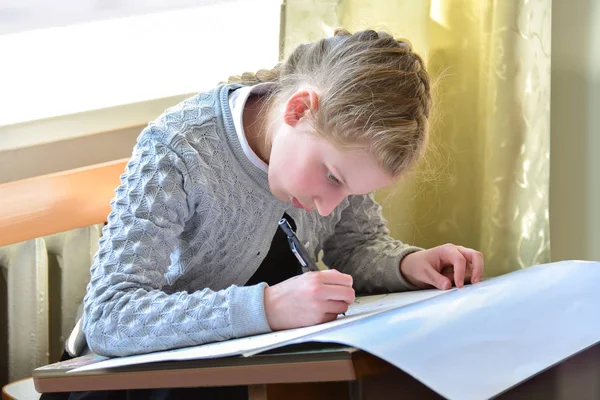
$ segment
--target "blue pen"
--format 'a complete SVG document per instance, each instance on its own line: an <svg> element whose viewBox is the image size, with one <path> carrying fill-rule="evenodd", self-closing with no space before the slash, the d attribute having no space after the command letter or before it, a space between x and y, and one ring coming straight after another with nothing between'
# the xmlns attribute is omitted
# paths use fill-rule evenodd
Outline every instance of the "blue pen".
<svg viewBox="0 0 600 400"><path fill-rule="evenodd" d="M286 218L282 218L279 222L279 227L283 230L287 237L289 245L292 251L300 263L303 269L307 269L311 271L320 271L317 265L310 256L306 248L302 244L293 230L290 225Z"/></svg>

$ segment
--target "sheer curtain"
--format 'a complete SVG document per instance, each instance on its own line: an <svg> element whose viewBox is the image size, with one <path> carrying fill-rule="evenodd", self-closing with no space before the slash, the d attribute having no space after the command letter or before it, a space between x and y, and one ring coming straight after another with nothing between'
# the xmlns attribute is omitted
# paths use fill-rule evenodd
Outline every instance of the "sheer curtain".
<svg viewBox="0 0 600 400"><path fill-rule="evenodd" d="M393 235L401 240L425 247L430 247L449 242L475 248L483 252L486 260L486 276L494 276L550 260L549 217L550 79L551 0L521 0L493 1L465 0L395 1L375 0L367 3L357 0L329 1L287 0L285 16L285 54L289 54L298 43L330 35L337 25L353 31L368 28L389 30L396 36L409 39L415 50L425 58L436 85L436 106L430 149L424 161L395 187L378 194Z"/></svg>

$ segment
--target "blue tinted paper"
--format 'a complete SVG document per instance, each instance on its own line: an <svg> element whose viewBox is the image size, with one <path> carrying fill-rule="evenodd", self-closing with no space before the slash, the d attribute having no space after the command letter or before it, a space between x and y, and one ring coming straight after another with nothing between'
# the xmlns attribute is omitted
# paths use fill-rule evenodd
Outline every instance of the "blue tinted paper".
<svg viewBox="0 0 600 400"><path fill-rule="evenodd" d="M531 267L420 302L395 309L316 334L307 339L318 341L342 343L362 349L387 361L411 375L448 399L485 399L496 395L572 355L600 341L600 263L592 262L566 261Z"/></svg>
<svg viewBox="0 0 600 400"><path fill-rule="evenodd" d="M507 390L524 380L600 341L600 262L565 261L531 267L459 289L444 291L433 290L358 297L345 316L324 324L156 353L110 359L75 369L68 373L160 361L211 358L238 355L248 356L291 344L317 341L342 343L372 353L408 373L443 396L450 399L487 399Z"/></svg>

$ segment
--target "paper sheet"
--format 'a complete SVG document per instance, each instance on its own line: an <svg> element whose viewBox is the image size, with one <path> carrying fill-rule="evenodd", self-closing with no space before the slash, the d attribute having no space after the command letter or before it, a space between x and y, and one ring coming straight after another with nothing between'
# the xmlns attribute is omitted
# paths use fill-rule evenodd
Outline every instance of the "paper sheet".
<svg viewBox="0 0 600 400"><path fill-rule="evenodd" d="M69 372L76 372L153 362L210 358L238 355L243 355L247 356L282 346L290 342L299 340L300 342L311 334L347 324L391 309L400 307L446 293L440 290L425 290L421 291L357 297L355 301L349 308L347 314L333 321L319 325L277 332L197 346L141 355L116 358L110 359L87 366L75 369Z"/></svg>
<svg viewBox="0 0 600 400"><path fill-rule="evenodd" d="M369 352L395 365L448 399L475 400L491 398L509 389L524 380L595 344L600 342L600 262L566 261L527 268L422 302L374 316L366 320L356 322L350 329L334 329L311 336L311 340L346 344ZM374 330L378 340L373 340Z"/></svg>
<svg viewBox="0 0 600 400"><path fill-rule="evenodd" d="M445 292L437 291L412 292L358 299L346 316L335 321L317 326L148 355L109 360L74 370L78 371L164 360L203 358L240 354L249 355L279 346L310 341L334 342L362 349L387 361L411 375L447 399L474 400L491 398L572 355L600 342L600 262L565 261L527 268L460 289Z"/></svg>

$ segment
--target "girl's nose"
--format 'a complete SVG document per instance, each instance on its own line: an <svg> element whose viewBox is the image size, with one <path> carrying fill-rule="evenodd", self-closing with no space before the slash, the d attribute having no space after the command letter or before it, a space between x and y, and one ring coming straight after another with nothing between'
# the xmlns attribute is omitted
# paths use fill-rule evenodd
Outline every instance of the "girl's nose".
<svg viewBox="0 0 600 400"><path fill-rule="evenodd" d="M328 216L341 202L345 197L343 193L342 194L330 195L315 198L314 203L318 211L321 216Z"/></svg>

